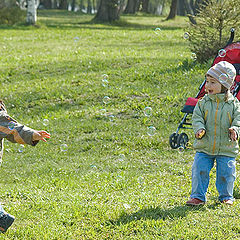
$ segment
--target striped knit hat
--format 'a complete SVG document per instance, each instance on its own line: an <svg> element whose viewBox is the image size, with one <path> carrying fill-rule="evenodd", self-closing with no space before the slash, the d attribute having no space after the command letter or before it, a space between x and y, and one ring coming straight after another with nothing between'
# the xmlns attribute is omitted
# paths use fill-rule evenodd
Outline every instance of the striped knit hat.
<svg viewBox="0 0 240 240"><path fill-rule="evenodd" d="M226 61L221 61L210 68L207 72L207 74L213 77L217 80L225 87L228 89L231 87L236 76L236 70L234 66L230 63Z"/></svg>

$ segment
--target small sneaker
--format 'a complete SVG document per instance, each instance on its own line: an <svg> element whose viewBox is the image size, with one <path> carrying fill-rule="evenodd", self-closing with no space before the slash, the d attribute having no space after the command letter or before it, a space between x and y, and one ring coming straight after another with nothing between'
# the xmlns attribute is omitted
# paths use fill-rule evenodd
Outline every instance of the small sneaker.
<svg viewBox="0 0 240 240"><path fill-rule="evenodd" d="M11 215L7 213L4 213L0 218L0 232L5 233L10 226L11 226L15 219L14 216Z"/></svg>
<svg viewBox="0 0 240 240"><path fill-rule="evenodd" d="M186 202L186 205L193 206L197 206L206 204L205 203L205 202L199 199L195 198L192 198Z"/></svg>
<svg viewBox="0 0 240 240"><path fill-rule="evenodd" d="M221 202L227 205L233 205L233 201L229 199L225 199L227 200L224 200Z"/></svg>

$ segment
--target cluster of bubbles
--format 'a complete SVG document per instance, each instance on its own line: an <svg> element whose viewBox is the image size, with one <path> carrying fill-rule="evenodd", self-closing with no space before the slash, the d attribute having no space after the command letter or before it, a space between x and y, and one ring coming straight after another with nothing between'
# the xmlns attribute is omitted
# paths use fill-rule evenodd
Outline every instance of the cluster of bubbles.
<svg viewBox="0 0 240 240"><path fill-rule="evenodd" d="M109 121L112 122L114 121L115 116L112 114L108 114L106 108L104 108L100 110L101 115L107 117L108 117ZM109 76L107 74L103 74L102 77L102 86L106 88L109 87ZM111 98L108 96L104 96L102 100L102 101L105 106L111 102Z"/></svg>
<svg viewBox="0 0 240 240"><path fill-rule="evenodd" d="M147 134L150 136L154 136L156 133L156 128L153 126L148 126L147 129ZM152 108L150 107L145 107L144 110L144 115L147 117L151 117L152 115Z"/></svg>

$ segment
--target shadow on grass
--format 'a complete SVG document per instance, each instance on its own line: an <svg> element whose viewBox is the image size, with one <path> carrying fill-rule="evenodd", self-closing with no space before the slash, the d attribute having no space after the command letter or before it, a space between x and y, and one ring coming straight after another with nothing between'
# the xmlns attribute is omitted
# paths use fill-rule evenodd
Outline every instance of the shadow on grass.
<svg viewBox="0 0 240 240"><path fill-rule="evenodd" d="M120 216L117 220L113 221L114 220L109 220L110 225L111 224L118 225L130 223L130 222L138 220L148 220L146 219L154 220L158 220L162 219L163 220L170 219L174 219L186 217L189 212L194 212L205 211L207 207L208 208L213 209L217 209L219 204L215 203L216 204L201 206L197 206L193 207L184 205L185 206L176 206L172 208L168 209L162 209L158 207L154 208L148 208L142 209L137 212L130 214L125 213Z"/></svg>

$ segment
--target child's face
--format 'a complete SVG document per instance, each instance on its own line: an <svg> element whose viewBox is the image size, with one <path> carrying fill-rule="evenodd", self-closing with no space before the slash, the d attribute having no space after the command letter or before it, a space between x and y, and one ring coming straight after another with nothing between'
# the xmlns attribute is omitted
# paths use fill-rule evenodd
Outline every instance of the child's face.
<svg viewBox="0 0 240 240"><path fill-rule="evenodd" d="M221 87L222 89L221 85L216 79L209 75L207 75L206 78L206 83L205 88L207 93L210 94L216 94L221 93Z"/></svg>

